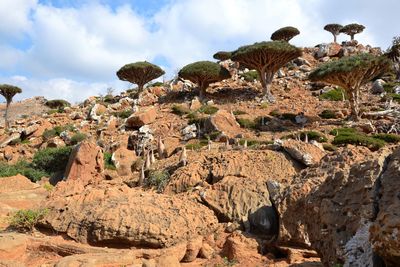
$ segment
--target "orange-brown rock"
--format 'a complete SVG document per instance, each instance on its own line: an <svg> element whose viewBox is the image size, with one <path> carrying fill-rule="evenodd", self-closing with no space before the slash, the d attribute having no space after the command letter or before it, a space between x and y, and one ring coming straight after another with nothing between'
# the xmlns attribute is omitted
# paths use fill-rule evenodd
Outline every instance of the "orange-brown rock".
<svg viewBox="0 0 400 267"><path fill-rule="evenodd" d="M317 146L312 144L306 143L301 141L291 140L285 140L282 145L285 151L292 157L296 160L306 165L307 166L311 166L319 163L319 162L326 153Z"/></svg>
<svg viewBox="0 0 400 267"><path fill-rule="evenodd" d="M88 185L79 192L65 194L53 194L46 204L49 212L45 219L45 224L56 231L64 233L75 240L85 243L102 245L123 244L127 246L134 246L154 248L161 248L170 247L183 241L189 241L195 239L199 236L204 236L213 232L217 225L217 220L212 211L190 199L168 196L151 192L145 192L139 189L132 189L125 185L117 185L104 182L98 185Z"/></svg>
<svg viewBox="0 0 400 267"><path fill-rule="evenodd" d="M71 153L69 161L66 170L65 175L66 181L73 180L77 180L84 185L94 181L98 181L103 179L104 163L103 154L101 148L92 143L88 141L84 141L75 147Z"/></svg>
<svg viewBox="0 0 400 267"><path fill-rule="evenodd" d="M232 138L236 136L241 133L241 129L240 126L236 120L235 116L229 112L225 110L218 110L214 115L210 116L210 118L206 121L205 126L207 132L211 132L218 131L222 133L230 138Z"/></svg>
<svg viewBox="0 0 400 267"><path fill-rule="evenodd" d="M150 108L143 109L136 113L131 115L126 121L125 125L130 128L138 128L147 124L154 122L157 116L157 112L155 108L154 107L150 107Z"/></svg>
<svg viewBox="0 0 400 267"><path fill-rule="evenodd" d="M114 163L116 167L118 175L123 176L127 176L132 174L131 167L132 165L137 159L136 153L133 151L123 147L120 147L114 152L112 156L112 160Z"/></svg>

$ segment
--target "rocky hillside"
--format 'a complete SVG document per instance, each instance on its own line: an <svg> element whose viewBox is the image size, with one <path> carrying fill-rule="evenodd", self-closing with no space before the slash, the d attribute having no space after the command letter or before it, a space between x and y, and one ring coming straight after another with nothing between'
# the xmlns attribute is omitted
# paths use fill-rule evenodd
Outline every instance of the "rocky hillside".
<svg viewBox="0 0 400 267"><path fill-rule="evenodd" d="M80 104L50 109L41 98L11 104L11 129L0 128L0 232L0 266L297 266L400 266L399 199L400 178L399 115L400 84L388 76L362 87L361 104L362 119L356 122L346 119L350 112L347 97L342 88L309 81L308 74L320 63L363 52L379 54L379 49L352 43L343 44L325 44L303 50L303 55L280 69L273 81L271 91L276 99L274 103L264 102L261 96L261 85L253 71L238 69L230 60L220 62L234 74L232 78L213 84L207 89L206 100L201 101L196 97L195 86L188 81L176 79L167 83L148 87L139 97L133 89L115 96L91 97Z"/></svg>

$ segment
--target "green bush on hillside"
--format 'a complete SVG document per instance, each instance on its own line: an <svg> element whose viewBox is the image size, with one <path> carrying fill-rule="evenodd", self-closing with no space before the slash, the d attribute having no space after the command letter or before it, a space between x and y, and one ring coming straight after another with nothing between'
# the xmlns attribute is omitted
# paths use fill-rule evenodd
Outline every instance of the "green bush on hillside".
<svg viewBox="0 0 400 267"><path fill-rule="evenodd" d="M147 186L151 187L155 187L159 193L163 192L164 189L168 182L170 178L170 174L166 171L162 170L153 170L155 171L150 171L148 178L147 177L146 182Z"/></svg>
<svg viewBox="0 0 400 267"><path fill-rule="evenodd" d="M52 148L48 148L40 150L35 153L32 161L32 165L35 169L44 171L50 174L52 174L65 171L72 150L72 146L66 146L68 147Z"/></svg>
<svg viewBox="0 0 400 267"><path fill-rule="evenodd" d="M33 182L37 182L38 181L43 177L48 177L50 176L46 171L40 170L33 168L32 164L29 163L25 161L20 161L15 164L11 165L10 165L4 162L0 162L0 177L7 177L14 176L18 174L20 174L28 178Z"/></svg>
<svg viewBox="0 0 400 267"><path fill-rule="evenodd" d="M343 99L343 93L346 100L347 98L345 91L341 88L336 88L320 95L319 98L322 100L338 101L342 101Z"/></svg>
<svg viewBox="0 0 400 267"><path fill-rule="evenodd" d="M349 144L363 146L368 147L370 150L375 151L381 148L386 144L384 140L378 139L367 135L363 133L359 132L355 129L351 128L340 128L331 131L331 134L335 135L334 142L333 140L332 144L337 145L344 145Z"/></svg>
<svg viewBox="0 0 400 267"><path fill-rule="evenodd" d="M71 145L75 145L81 142L87 138L87 135L83 133L79 132L77 133L76 133L72 136L70 141L71 143Z"/></svg>
<svg viewBox="0 0 400 267"><path fill-rule="evenodd" d="M215 114L218 110L218 108L214 106L208 105L204 105L196 111L198 111L198 112L210 115Z"/></svg>
<svg viewBox="0 0 400 267"><path fill-rule="evenodd" d="M32 232L32 231L39 221L48 213L48 209L30 209L26 210L20 210L15 213L12 217L11 219L10 226L18 230L23 232L27 231Z"/></svg>

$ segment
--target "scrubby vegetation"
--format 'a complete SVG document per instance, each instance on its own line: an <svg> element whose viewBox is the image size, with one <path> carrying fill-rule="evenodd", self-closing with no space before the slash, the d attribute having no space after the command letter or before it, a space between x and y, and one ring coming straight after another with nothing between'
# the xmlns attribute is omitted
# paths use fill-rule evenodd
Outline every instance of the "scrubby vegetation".
<svg viewBox="0 0 400 267"><path fill-rule="evenodd" d="M127 109L122 111L116 112L114 112L113 115L119 118L124 119L129 118L133 113L134 112L130 109Z"/></svg>
<svg viewBox="0 0 400 267"><path fill-rule="evenodd" d="M335 135L335 137L332 143L333 145L337 145L337 146L349 144L356 145L364 146L374 151L379 149L383 147L385 145L385 141L380 138L376 138L372 136L369 136L361 132L360 132L353 128L340 128L331 131L331 134Z"/></svg>
<svg viewBox="0 0 400 267"><path fill-rule="evenodd" d="M203 105L202 107L198 109L198 112L210 115L215 114L218 110L218 108L214 106L208 105Z"/></svg>
<svg viewBox="0 0 400 267"><path fill-rule="evenodd" d="M65 146L67 147L55 148L48 148L37 151L34 156L32 161L32 165L35 169L44 171L52 175L58 172L64 172L68 162L72 150L72 146Z"/></svg>
<svg viewBox="0 0 400 267"><path fill-rule="evenodd" d="M28 178L33 182L37 182L37 181L41 180L42 177L47 177L50 175L45 171L36 169L29 163L26 161L22 160L20 161L19 161L15 164L8 164L4 162L0 162L0 177L7 177L14 176L18 174L20 174Z"/></svg>
<svg viewBox="0 0 400 267"><path fill-rule="evenodd" d="M322 94L318 97L322 100L338 101L342 101L348 98L345 91L341 88L334 88L336 89L329 90L329 91Z"/></svg>
<svg viewBox="0 0 400 267"><path fill-rule="evenodd" d="M79 132L77 133L75 133L71 138L70 143L71 145L75 145L83 141L87 138L87 135L83 133Z"/></svg>
<svg viewBox="0 0 400 267"><path fill-rule="evenodd" d="M38 223L48 212L48 210L46 209L29 209L27 210L20 210L15 213L12 217L11 219L10 226L18 230L23 232L27 231L32 232L34 228Z"/></svg>
<svg viewBox="0 0 400 267"><path fill-rule="evenodd" d="M164 189L168 182L170 178L170 174L166 171L162 170L152 170L154 171L150 171L147 179L146 180L146 185L150 187L155 187L159 193L163 192Z"/></svg>
<svg viewBox="0 0 400 267"><path fill-rule="evenodd" d="M323 110L318 116L325 119L333 119L337 118L337 116L335 112L336 111L330 110Z"/></svg>
<svg viewBox="0 0 400 267"><path fill-rule="evenodd" d="M103 156L104 160L104 165L105 169L112 170L116 170L116 168L113 161L112 160L112 154L108 152L104 152Z"/></svg>
<svg viewBox="0 0 400 267"><path fill-rule="evenodd" d="M255 70L251 70L249 71L244 73L240 75L240 78L242 78L246 81L249 82L253 82L261 79L260 78L260 77L257 71Z"/></svg>

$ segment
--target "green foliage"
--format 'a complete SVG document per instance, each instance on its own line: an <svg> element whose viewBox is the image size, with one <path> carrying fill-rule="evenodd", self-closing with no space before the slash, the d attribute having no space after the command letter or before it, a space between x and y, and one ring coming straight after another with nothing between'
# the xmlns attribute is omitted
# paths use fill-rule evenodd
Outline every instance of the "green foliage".
<svg viewBox="0 0 400 267"><path fill-rule="evenodd" d="M400 94L388 94L389 98L390 97L395 101L400 103Z"/></svg>
<svg viewBox="0 0 400 267"><path fill-rule="evenodd" d="M359 24L353 23L345 26L341 29L340 30L341 33L344 33L350 36L352 41L354 39L354 35L362 32L365 28L365 26Z"/></svg>
<svg viewBox="0 0 400 267"><path fill-rule="evenodd" d="M331 144L338 145L344 145L348 144L364 146L369 148L369 149L373 151L377 150L381 148L385 145L385 141L368 136L366 134L359 132L355 129L349 128L341 128L333 130L332 129L331 133L336 135L334 140Z"/></svg>
<svg viewBox="0 0 400 267"><path fill-rule="evenodd" d="M245 111L240 110L236 110L234 111L233 112L233 113L235 116L247 114Z"/></svg>
<svg viewBox="0 0 400 267"><path fill-rule="evenodd" d="M155 82L151 83L146 86L147 88L156 87L160 87L164 86L164 83L162 82L156 81L158 82Z"/></svg>
<svg viewBox="0 0 400 267"><path fill-rule="evenodd" d="M34 155L32 162L32 166L36 169L44 171L50 174L53 174L59 172L64 172L68 162L72 150L72 146L66 146L68 147L52 148L48 148L37 151Z"/></svg>
<svg viewBox="0 0 400 267"><path fill-rule="evenodd" d="M334 35L338 35L340 34L340 30L344 27L342 25L338 24L327 24L326 26L325 24L324 30L328 31Z"/></svg>
<svg viewBox="0 0 400 267"><path fill-rule="evenodd" d="M118 112L114 112L113 115L119 118L125 119L130 117L132 115L133 111L130 109L126 109L126 110Z"/></svg>
<svg viewBox="0 0 400 267"><path fill-rule="evenodd" d="M341 88L336 88L320 95L319 97L321 100L338 101L342 101L343 99L343 93L346 100L347 99L347 95L343 89Z"/></svg>
<svg viewBox="0 0 400 267"><path fill-rule="evenodd" d="M144 85L149 82L165 74L165 72L158 66L145 61L143 62L138 62L125 65L120 69L116 73L119 79L123 81L127 81L139 85L139 91L141 91Z"/></svg>
<svg viewBox="0 0 400 267"><path fill-rule="evenodd" d="M60 135L62 132L67 131L75 132L76 131L75 126L67 124L69 125L57 126L53 127L55 128L45 130L42 135L43 138L47 140Z"/></svg>
<svg viewBox="0 0 400 267"><path fill-rule="evenodd" d="M260 104L260 108L265 109L267 109L269 107L269 103L265 102L263 102Z"/></svg>
<svg viewBox="0 0 400 267"><path fill-rule="evenodd" d="M112 170L116 170L116 166L115 166L113 161L112 160L112 154L108 152L104 152L103 156L104 158L104 163L105 169Z"/></svg>
<svg viewBox="0 0 400 267"><path fill-rule="evenodd" d="M188 115L187 117L189 120L188 124L190 125L191 124L199 125L203 128L208 118L207 117L199 116L199 113L197 112L193 112L189 114Z"/></svg>
<svg viewBox="0 0 400 267"><path fill-rule="evenodd" d="M239 142L239 144L243 146L246 140L247 140L247 146L250 148L256 148L260 146L261 145L265 145L274 143L271 141L263 141L252 139L240 139Z"/></svg>
<svg viewBox="0 0 400 267"><path fill-rule="evenodd" d="M204 136L206 139L213 140L217 139L221 134L221 132L219 131L215 131L208 134L205 134Z"/></svg>
<svg viewBox="0 0 400 267"><path fill-rule="evenodd" d="M18 87L12 85L6 84L0 84L0 94L5 98L8 103L12 101L12 99L16 94L21 93L22 93L22 90Z"/></svg>
<svg viewBox="0 0 400 267"><path fill-rule="evenodd" d="M276 41L285 41L287 42L297 35L301 33L300 32L297 28L291 26L287 26L279 29L272 34L271 36L271 40Z"/></svg>
<svg viewBox="0 0 400 267"><path fill-rule="evenodd" d="M37 182L37 181L41 180L42 177L46 177L50 176L48 173L42 170L38 170L34 168L31 164L25 161L18 161L15 165L10 165L4 162L0 162L0 177L7 177L14 176L18 174L20 174L28 178L33 182Z"/></svg>
<svg viewBox="0 0 400 267"><path fill-rule="evenodd" d="M395 93L394 89L396 86L400 86L400 82L388 82L383 84L383 87L385 91L386 92L390 94L394 94Z"/></svg>
<svg viewBox="0 0 400 267"><path fill-rule="evenodd" d="M184 147L187 147L185 148L189 150L193 150L197 151L200 150L204 147L208 145L208 140L200 140L199 142L188 144Z"/></svg>
<svg viewBox="0 0 400 267"><path fill-rule="evenodd" d="M215 114L218 110L218 108L214 106L208 105L204 105L197 110L198 112L210 115Z"/></svg>
<svg viewBox="0 0 400 267"><path fill-rule="evenodd" d="M162 170L153 170L155 171L150 171L148 178L146 180L146 185L150 187L155 187L159 193L163 192L164 189L168 182L170 178L170 174L166 171Z"/></svg>
<svg viewBox="0 0 400 267"><path fill-rule="evenodd" d="M324 143L323 146L324 150L328 151L332 151L332 152L337 150L338 148L335 146L329 143Z"/></svg>
<svg viewBox="0 0 400 267"><path fill-rule="evenodd" d="M333 119L337 118L336 113L332 110L323 110L318 116L325 119Z"/></svg>
<svg viewBox="0 0 400 267"><path fill-rule="evenodd" d="M220 51L216 53L213 56L213 58L218 60L223 61L230 59L232 55L232 52Z"/></svg>
<svg viewBox="0 0 400 267"><path fill-rule="evenodd" d="M43 187L44 189L49 192L53 191L54 187L54 186L47 182L43 185Z"/></svg>
<svg viewBox="0 0 400 267"><path fill-rule="evenodd" d="M257 80L260 80L260 77L257 71L255 70L251 70L249 71L244 73L240 75L240 78L242 78L246 81L249 82L253 82Z"/></svg>
<svg viewBox="0 0 400 267"><path fill-rule="evenodd" d="M87 138L87 135L83 133L79 132L77 133L76 133L72 136L70 141L71 143L71 145L75 145L81 142Z"/></svg>
<svg viewBox="0 0 400 267"><path fill-rule="evenodd" d="M53 100L49 100L44 104L50 108L59 110L64 108L67 107L71 106L71 105L68 101L60 99L57 99Z"/></svg>
<svg viewBox="0 0 400 267"><path fill-rule="evenodd" d="M320 132L312 131L305 131L298 133L298 134L301 140L305 140L307 134L307 136L309 141L312 140L314 140L321 143L326 142L328 141L327 137L321 133ZM296 136L293 134L289 135L285 138L290 138L294 139Z"/></svg>
<svg viewBox="0 0 400 267"><path fill-rule="evenodd" d="M297 115L293 113L281 113L277 110L274 110L270 112L270 115L274 117L278 118L282 120L289 120L293 122L295 122L295 119Z"/></svg>
<svg viewBox="0 0 400 267"><path fill-rule="evenodd" d="M242 128L251 129L255 129L256 127L256 122L252 120L244 118L238 118L236 119L239 124Z"/></svg>
<svg viewBox="0 0 400 267"><path fill-rule="evenodd" d="M395 144L399 142L400 140L400 135L394 134L378 133L380 134L375 134L372 136L373 138L382 140L388 143L393 143Z"/></svg>
<svg viewBox="0 0 400 267"><path fill-rule="evenodd" d="M10 226L20 231L27 231L32 232L32 231L39 221L44 218L44 216L48 213L48 209L29 209L27 210L20 210L15 213L12 217L11 219Z"/></svg>
<svg viewBox="0 0 400 267"><path fill-rule="evenodd" d="M172 113L176 114L177 115L182 116L190 113L190 109L183 105L173 105L172 108Z"/></svg>
<svg viewBox="0 0 400 267"><path fill-rule="evenodd" d="M197 61L199 62L192 63L187 65L180 70L178 74L180 78L186 79L191 81L199 86L201 90L205 90L209 85L209 84L230 78L231 76L228 70L224 68L219 64L214 62L208 61Z"/></svg>

